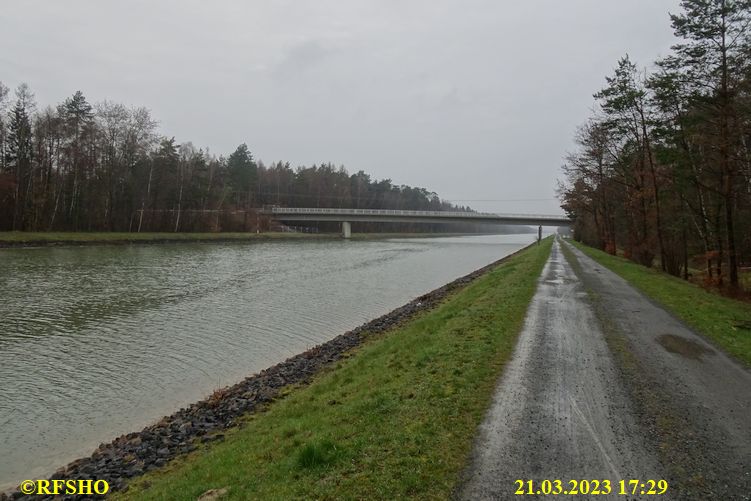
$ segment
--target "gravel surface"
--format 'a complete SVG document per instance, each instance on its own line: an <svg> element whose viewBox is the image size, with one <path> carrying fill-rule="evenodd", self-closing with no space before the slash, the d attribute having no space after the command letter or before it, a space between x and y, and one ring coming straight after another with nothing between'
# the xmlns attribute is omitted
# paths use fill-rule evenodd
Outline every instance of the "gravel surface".
<svg viewBox="0 0 751 501"><path fill-rule="evenodd" d="M619 363L623 379L633 400L639 421L666 468L667 477L680 499L715 500L751 500L751 372L630 285L623 279L569 245L579 264L579 273L585 285L592 293L594 305L605 329L608 342Z"/></svg>
<svg viewBox="0 0 751 501"><path fill-rule="evenodd" d="M565 490L570 488L569 480L610 480L614 486L621 479L658 479L663 477L657 456L644 439L619 373L589 301L587 293L556 242L540 279L513 357L500 380L492 405L481 427L464 483L458 494L459 499L514 499L519 480L535 480L536 490L544 479L561 479ZM598 495L596 499L623 499L627 497ZM524 499L539 497L525 494Z"/></svg>
<svg viewBox="0 0 751 501"><path fill-rule="evenodd" d="M566 489L568 479L611 479L614 489L619 479L668 480L670 488L663 496L598 495L591 499L751 500L751 373L617 276L569 245L557 242L540 280L513 358L499 382L494 400L478 435L464 481L456 496L461 499L513 499L517 480L561 479ZM564 244L573 259L570 263L561 252Z"/></svg>

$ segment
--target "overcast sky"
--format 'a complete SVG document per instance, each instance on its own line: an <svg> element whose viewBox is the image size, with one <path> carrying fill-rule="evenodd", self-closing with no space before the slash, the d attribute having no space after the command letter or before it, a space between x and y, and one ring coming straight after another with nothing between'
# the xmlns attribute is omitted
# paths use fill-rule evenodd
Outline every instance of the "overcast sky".
<svg viewBox="0 0 751 501"><path fill-rule="evenodd" d="M245 141L256 157L268 163L282 159L296 165L329 162L401 184L419 185L479 210L507 212L560 213L554 192L564 154L571 150L575 127L587 118L593 103L592 94L603 86L619 58L627 52L639 65L649 65L656 57L666 54L674 40L667 12L678 12L678 0L343 0L107 1L23 1L0 3L0 81L11 87L27 81L41 105L58 103L80 89L92 103L105 99L150 108L163 133L225 155Z"/></svg>

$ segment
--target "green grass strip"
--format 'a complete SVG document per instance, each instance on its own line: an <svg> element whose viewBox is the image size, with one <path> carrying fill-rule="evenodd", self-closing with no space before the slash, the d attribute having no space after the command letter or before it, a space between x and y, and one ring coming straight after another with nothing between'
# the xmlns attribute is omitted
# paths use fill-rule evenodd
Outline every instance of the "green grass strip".
<svg viewBox="0 0 751 501"><path fill-rule="evenodd" d="M224 441L207 446L135 481L127 492L116 495L115 499L195 499L208 489L228 489L222 499L449 499L465 466L477 428L488 407L501 370L512 353L539 276L550 251L552 238L542 243L519 253L444 301L439 307L364 344L335 366L316 377L310 385L293 388L263 412L249 416L241 426L228 432Z"/></svg>
<svg viewBox="0 0 751 501"><path fill-rule="evenodd" d="M61 244L117 243L159 242L230 241L293 239L338 239L342 237L339 233L260 232L205 232L201 233L181 232L145 232L141 233L127 232L0 232L0 244L27 245L56 243ZM470 235L465 233L352 233L352 240L372 240L391 238L431 238Z"/></svg>
<svg viewBox="0 0 751 501"><path fill-rule="evenodd" d="M652 268L647 268L620 257L614 256L576 242L572 242L576 247L602 265L612 270L651 298L661 304L676 316L745 364L751 366L751 304L717 295L698 286Z"/></svg>

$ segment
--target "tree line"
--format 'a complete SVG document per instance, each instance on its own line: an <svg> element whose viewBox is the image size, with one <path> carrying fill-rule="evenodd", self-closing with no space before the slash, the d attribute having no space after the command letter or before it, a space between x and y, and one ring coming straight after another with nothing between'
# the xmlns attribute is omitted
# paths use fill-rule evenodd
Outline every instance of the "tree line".
<svg viewBox="0 0 751 501"><path fill-rule="evenodd" d="M563 209L576 219L574 237L614 254L620 247L628 258L647 266L657 263L664 271L687 279L698 273L706 282L737 289L741 284L741 273L751 260L751 62L751 3L747 0L682 0L680 13L669 15L676 40L669 55L656 61L651 71L642 70L627 55L619 60L603 89L593 95L597 102L592 116L576 131L576 150L567 156L563 169L566 176L559 189Z"/></svg>
<svg viewBox="0 0 751 501"><path fill-rule="evenodd" d="M345 168L326 163L293 168L286 162L266 164L255 160L245 143L226 157L194 146L191 142L178 143L174 138L161 135L148 109L105 101L91 105L80 90L57 106L38 107L33 93L27 84L18 85L12 97L8 88L0 82L0 230L31 231L249 231L269 224L257 216L256 209L268 204L304 207L364 208L422 210L471 210L442 200L435 193L422 188L394 184L390 179L376 180L362 170L350 175Z"/></svg>

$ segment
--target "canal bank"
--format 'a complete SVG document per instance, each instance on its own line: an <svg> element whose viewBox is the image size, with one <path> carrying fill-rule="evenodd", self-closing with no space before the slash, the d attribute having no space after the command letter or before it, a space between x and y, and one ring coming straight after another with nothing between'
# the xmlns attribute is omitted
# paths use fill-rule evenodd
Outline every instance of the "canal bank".
<svg viewBox="0 0 751 501"><path fill-rule="evenodd" d="M337 234L315 233L273 232L255 233L245 232L179 233L162 232L158 233L148 232L141 233L125 232L0 232L0 248L50 247L71 246L116 245L149 244L182 243L211 242L221 243L232 242L246 242L285 239L297 239L336 238Z"/></svg>
<svg viewBox="0 0 751 501"><path fill-rule="evenodd" d="M321 497L336 492L358 498L377 491L385 497L446 495L455 482L464 463L476 426L483 414L504 361L510 356L535 284L550 249L549 239L541 246L533 246L424 295L396 310L214 395L164 419L138 433L125 435L101 447L89 458L73 462L55 478L105 478L116 489L124 486L128 479L155 470L130 488L126 495L140 497L194 498L210 488L227 488L230 498L267 497L293 497L307 493ZM185 453L164 471L158 467ZM290 385L303 385L291 392Z"/></svg>
<svg viewBox="0 0 751 501"><path fill-rule="evenodd" d="M213 242L217 243L238 242L260 242L272 240L321 239L339 239L343 236L339 233L293 232L264 232L260 233L244 232L180 233L164 232L160 233L104 232L0 232L0 249L7 248L114 245L185 243ZM469 233L357 233L348 237L357 240L396 238L429 238L474 235Z"/></svg>

